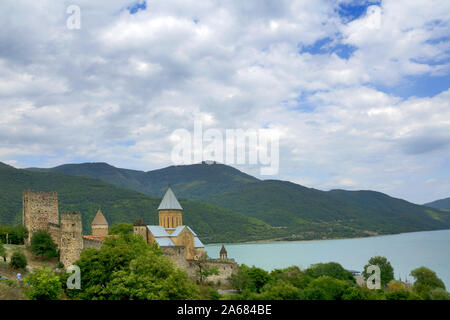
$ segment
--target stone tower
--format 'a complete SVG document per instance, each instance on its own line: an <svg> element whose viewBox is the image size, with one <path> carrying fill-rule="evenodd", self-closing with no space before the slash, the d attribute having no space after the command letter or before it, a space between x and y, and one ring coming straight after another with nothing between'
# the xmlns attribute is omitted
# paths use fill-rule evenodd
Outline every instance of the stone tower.
<svg viewBox="0 0 450 320"><path fill-rule="evenodd" d="M47 231L49 223L55 225L59 225L58 201L57 192L37 192L26 190L23 194L23 205L22 220L23 226L27 228L29 232L28 239L26 239L27 244L29 244L33 233L39 230L43 230Z"/></svg>
<svg viewBox="0 0 450 320"><path fill-rule="evenodd" d="M228 260L227 254L227 250L225 248L223 244L222 247L220 251L220 260L224 260L224 261Z"/></svg>
<svg viewBox="0 0 450 320"><path fill-rule="evenodd" d="M61 214L61 231L60 260L64 265L65 269L66 268L73 264L77 260L79 259L81 252L83 248L82 227L81 213L75 212L65 212Z"/></svg>
<svg viewBox="0 0 450 320"><path fill-rule="evenodd" d="M92 236L99 237L103 237L107 236L109 232L109 228L108 223L103 214L101 210L100 208L92 222L91 229L92 227Z"/></svg>
<svg viewBox="0 0 450 320"><path fill-rule="evenodd" d="M138 218L140 219L137 219L133 226L134 235L135 234L137 234L142 235L145 241L148 242L147 233L147 227L144 222L142 218Z"/></svg>
<svg viewBox="0 0 450 320"><path fill-rule="evenodd" d="M183 209L179 203L170 187L169 187L164 196L158 208L159 221L159 225L165 228L175 228L182 225L182 213Z"/></svg>

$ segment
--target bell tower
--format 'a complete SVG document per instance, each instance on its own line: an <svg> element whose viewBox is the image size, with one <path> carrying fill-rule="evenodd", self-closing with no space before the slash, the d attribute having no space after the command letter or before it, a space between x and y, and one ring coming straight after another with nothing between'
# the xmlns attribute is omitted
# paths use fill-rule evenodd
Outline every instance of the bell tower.
<svg viewBox="0 0 450 320"><path fill-rule="evenodd" d="M182 225L182 213L183 209L179 203L176 197L170 187L169 187L164 196L158 208L159 222L159 226L166 228L175 228Z"/></svg>

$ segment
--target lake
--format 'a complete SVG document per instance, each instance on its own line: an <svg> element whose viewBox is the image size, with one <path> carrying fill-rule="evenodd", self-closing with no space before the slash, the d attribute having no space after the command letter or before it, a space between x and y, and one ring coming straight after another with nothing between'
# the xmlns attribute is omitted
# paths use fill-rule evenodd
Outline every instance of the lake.
<svg viewBox="0 0 450 320"><path fill-rule="evenodd" d="M225 244L229 258L233 258L240 264L253 265L269 271L278 268L283 268L294 265L305 268L312 264L322 262L338 262L346 269L362 271L370 257L378 255L385 256L394 268L395 278L405 280L405 276L411 283L413 279L410 275L410 271L420 266L424 266L436 272L439 278L443 280L448 291L450 289L450 230L418 232L363 238L331 240L303 241L291 241L256 243ZM210 258L219 258L220 245L206 245L205 250Z"/></svg>

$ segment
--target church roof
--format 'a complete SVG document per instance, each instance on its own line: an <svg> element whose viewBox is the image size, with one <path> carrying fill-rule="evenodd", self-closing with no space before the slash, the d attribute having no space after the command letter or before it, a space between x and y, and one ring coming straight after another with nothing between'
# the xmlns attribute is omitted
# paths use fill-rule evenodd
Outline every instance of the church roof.
<svg viewBox="0 0 450 320"><path fill-rule="evenodd" d="M108 226L108 223L103 214L101 210L102 209L99 209L95 217L92 222L92 225L104 225Z"/></svg>
<svg viewBox="0 0 450 320"><path fill-rule="evenodd" d="M147 225L147 228L153 236L155 241L162 247L169 246L175 246L171 238L176 237L186 228L194 235L194 248L200 248L204 247L204 245L190 227L183 225L171 230L175 230L170 234L168 233L166 228L158 225Z"/></svg>
<svg viewBox="0 0 450 320"><path fill-rule="evenodd" d="M171 239L170 238L162 237L159 237L155 238L155 240L158 244L160 247L175 246L175 245Z"/></svg>
<svg viewBox="0 0 450 320"><path fill-rule="evenodd" d="M194 237L194 248L200 248L205 246L203 244L198 237Z"/></svg>
<svg viewBox="0 0 450 320"><path fill-rule="evenodd" d="M164 227L156 225L148 225L147 228L151 233L154 237L167 237L171 236L169 234Z"/></svg>
<svg viewBox="0 0 450 320"><path fill-rule="evenodd" d="M170 187L169 187L164 196L158 208L158 210L183 210L176 197Z"/></svg>

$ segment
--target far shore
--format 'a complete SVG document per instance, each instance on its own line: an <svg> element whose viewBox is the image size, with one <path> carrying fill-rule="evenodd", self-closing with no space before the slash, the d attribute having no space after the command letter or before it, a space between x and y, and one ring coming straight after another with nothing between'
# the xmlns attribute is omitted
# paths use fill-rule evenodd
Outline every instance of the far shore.
<svg viewBox="0 0 450 320"><path fill-rule="evenodd" d="M345 240L360 239L380 237L397 235L415 233L428 232L439 231L450 230L450 229L438 229L436 230L427 230L417 231L405 232L386 234L381 234L364 236L345 238L332 238L320 239L298 240L284 240L286 239L280 240L280 238L249 241L241 242L227 242L211 243L205 244L205 246L226 245L252 244L258 244L282 242L307 242L318 241L341 240Z"/></svg>

